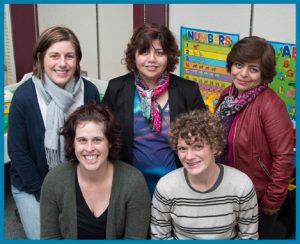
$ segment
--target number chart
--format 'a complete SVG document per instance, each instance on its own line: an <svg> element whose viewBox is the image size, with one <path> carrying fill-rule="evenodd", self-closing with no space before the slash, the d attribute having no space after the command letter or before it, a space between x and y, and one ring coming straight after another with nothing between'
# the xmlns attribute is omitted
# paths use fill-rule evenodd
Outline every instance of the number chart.
<svg viewBox="0 0 300 244"><path fill-rule="evenodd" d="M232 47L239 39L239 35L237 34L222 33L218 32L181 27L181 65L180 69L181 77L197 82L204 100L210 111L213 111L217 101L223 89L231 84L230 76L226 68L226 58Z"/></svg>

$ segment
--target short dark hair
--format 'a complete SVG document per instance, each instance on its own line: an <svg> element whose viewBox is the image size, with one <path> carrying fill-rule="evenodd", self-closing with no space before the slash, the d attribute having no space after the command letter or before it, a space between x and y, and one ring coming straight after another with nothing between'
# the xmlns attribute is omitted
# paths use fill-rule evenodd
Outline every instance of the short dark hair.
<svg viewBox="0 0 300 244"><path fill-rule="evenodd" d="M167 65L166 70L169 72L175 71L176 65L179 61L180 52L178 48L175 38L171 32L167 27L163 25L159 25L152 23L148 23L141 26L135 31L128 44L125 53L125 62L128 70L134 73L138 73L135 61L135 54L137 50L142 53L150 48L153 41L155 40L159 40L161 45L164 52L167 56Z"/></svg>
<svg viewBox="0 0 300 244"><path fill-rule="evenodd" d="M178 139L181 138L188 144L192 143L191 139L195 138L195 141L203 143L206 142L210 147L216 151L215 157L219 156L223 152L225 144L224 128L222 123L219 118L215 115L208 111L202 110L195 110L186 112L179 115L171 124L169 135L169 141L172 148L177 153Z"/></svg>
<svg viewBox="0 0 300 244"><path fill-rule="evenodd" d="M246 37L237 42L233 47L229 53L227 57L227 68L228 72L230 72L233 64L236 62L244 63L245 62L250 62L255 60L259 60L261 69L262 82L267 83L271 83L276 73L275 65L276 65L275 51L272 45L264 39L256 36L249 36L251 37Z"/></svg>
<svg viewBox="0 0 300 244"><path fill-rule="evenodd" d="M44 72L44 66L43 61L46 53L50 46L51 46L55 43L63 41L70 41L75 49L76 61L76 68L74 76L77 80L80 76L80 62L82 57L82 53L79 41L75 34L69 28L62 26L56 26L45 29L39 37L34 46L33 53L33 75L37 76L40 79L42 79Z"/></svg>
<svg viewBox="0 0 300 244"><path fill-rule="evenodd" d="M69 117L66 121L60 133L65 139L65 153L67 160L72 160L76 159L74 144L75 137L76 133L76 129L79 123L84 122L90 122L103 123L105 129L104 133L108 141L111 145L109 152L108 159L113 161L117 159L119 155L122 146L121 141L121 135L120 128L113 114L109 108L104 105L93 104L83 105L76 109Z"/></svg>

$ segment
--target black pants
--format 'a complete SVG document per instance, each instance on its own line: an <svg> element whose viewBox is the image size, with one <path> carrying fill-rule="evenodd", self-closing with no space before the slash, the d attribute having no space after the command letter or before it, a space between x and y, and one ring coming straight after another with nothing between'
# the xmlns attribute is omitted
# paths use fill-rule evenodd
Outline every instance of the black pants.
<svg viewBox="0 0 300 244"><path fill-rule="evenodd" d="M259 226L258 230L259 234L259 239L284 239L285 234L285 230L280 227L277 222L278 214L278 213L271 215L267 215L263 213L259 213Z"/></svg>

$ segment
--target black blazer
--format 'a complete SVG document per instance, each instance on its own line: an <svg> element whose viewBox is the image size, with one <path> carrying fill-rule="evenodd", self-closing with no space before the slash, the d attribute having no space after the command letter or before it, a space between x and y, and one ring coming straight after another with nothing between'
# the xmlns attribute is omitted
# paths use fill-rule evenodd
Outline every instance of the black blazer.
<svg viewBox="0 0 300 244"><path fill-rule="evenodd" d="M110 80L102 102L110 107L113 111L121 127L122 131L123 146L120 159L131 164L132 160L133 131L134 127L133 123L134 95L135 88L134 79L134 75L130 73ZM198 84L192 81L187 80L173 74L170 74L170 84L168 88L170 116L170 120L173 121L178 114L191 110L198 109L206 109L205 105L200 92ZM177 162L177 166L181 166L180 162Z"/></svg>

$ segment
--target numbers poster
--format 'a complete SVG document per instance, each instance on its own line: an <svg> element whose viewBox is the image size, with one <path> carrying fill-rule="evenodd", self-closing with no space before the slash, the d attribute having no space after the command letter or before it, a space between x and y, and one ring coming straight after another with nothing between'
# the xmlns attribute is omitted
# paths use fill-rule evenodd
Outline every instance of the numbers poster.
<svg viewBox="0 0 300 244"><path fill-rule="evenodd" d="M226 67L226 58L232 47L239 39L239 35L235 34L223 33L203 30L181 27L181 76L189 80L192 80L198 83L204 100L210 111L213 111L220 94L223 90L225 88L231 84L231 79Z"/></svg>

